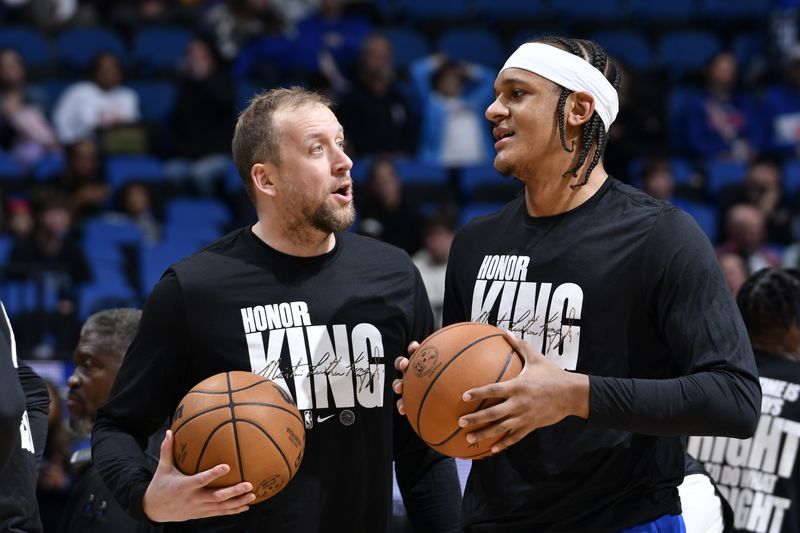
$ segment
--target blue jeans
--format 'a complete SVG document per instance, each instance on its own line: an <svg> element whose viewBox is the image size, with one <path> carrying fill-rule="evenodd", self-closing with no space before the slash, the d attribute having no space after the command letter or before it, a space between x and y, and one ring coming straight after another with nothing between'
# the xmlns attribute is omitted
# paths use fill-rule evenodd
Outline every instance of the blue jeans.
<svg viewBox="0 0 800 533"><path fill-rule="evenodd" d="M618 533L686 533L685 525L681 515L665 515L651 522L640 524L621 531Z"/></svg>

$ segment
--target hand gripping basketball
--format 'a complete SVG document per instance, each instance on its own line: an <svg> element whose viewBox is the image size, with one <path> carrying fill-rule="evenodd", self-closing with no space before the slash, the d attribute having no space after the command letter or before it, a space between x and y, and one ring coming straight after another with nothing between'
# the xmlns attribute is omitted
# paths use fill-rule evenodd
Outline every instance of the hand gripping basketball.
<svg viewBox="0 0 800 533"><path fill-rule="evenodd" d="M176 522L222 515L238 514L249 509L249 504L257 497L251 492L253 488L251 483L245 482L222 488L215 489L207 488L208 484L228 473L230 469L228 465L222 464L190 476L184 475L173 465L173 433L168 430L160 448L159 464L153 477L145 492L143 503L144 512L152 522Z"/></svg>

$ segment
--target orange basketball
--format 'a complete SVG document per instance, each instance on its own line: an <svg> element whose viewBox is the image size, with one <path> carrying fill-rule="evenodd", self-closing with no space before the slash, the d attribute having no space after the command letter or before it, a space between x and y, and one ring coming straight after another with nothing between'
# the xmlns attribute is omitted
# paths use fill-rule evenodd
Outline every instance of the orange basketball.
<svg viewBox="0 0 800 533"><path fill-rule="evenodd" d="M497 327L473 322L464 322L451 325L436 332L426 338L410 358L408 368L404 375L403 400L407 417L414 430L425 443L445 455L466 459L476 459L491 455L491 446L499 439L490 439L469 444L458 421L461 416L497 404L500 400L490 400L463 402L462 394L470 389L496 382L505 381L518 375L523 365L522 358L513 350Z"/></svg>
<svg viewBox="0 0 800 533"><path fill-rule="evenodd" d="M303 456L305 443L305 430L301 416L290 395L275 383L261 376L248 372L235 371L217 374L199 383L185 395L175 412L171 426L174 436L174 463L183 474L191 475L221 464L229 465L230 471L207 486L214 488L228 486L244 481L252 482L257 503L275 495L290 481L297 471Z"/></svg>

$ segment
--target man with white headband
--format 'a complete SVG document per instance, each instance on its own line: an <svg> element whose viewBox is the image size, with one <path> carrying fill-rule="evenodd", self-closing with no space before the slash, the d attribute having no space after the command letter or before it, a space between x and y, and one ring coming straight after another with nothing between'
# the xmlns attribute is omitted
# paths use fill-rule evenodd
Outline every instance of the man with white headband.
<svg viewBox="0 0 800 533"><path fill-rule="evenodd" d="M471 221L454 239L448 263L444 309L444 325L465 321L487 322L508 330L507 339L526 362L522 371L515 379L466 391L463 400L499 399L501 403L462 417L459 422L468 442L499 438L492 456L473 463L463 502L462 527L467 532L685 532L677 488L684 475L683 435L719 435L746 438L753 434L759 412L760 392L755 365L741 317L721 275L710 243L688 214L608 176L601 160L609 129L618 111L619 72L603 50L593 42L562 38L546 38L523 45L512 54L494 82L496 98L486 111L496 140L495 168L522 181L525 192L496 213ZM405 371L408 359L398 358L396 367ZM402 381L395 381L395 392L402 391Z"/></svg>

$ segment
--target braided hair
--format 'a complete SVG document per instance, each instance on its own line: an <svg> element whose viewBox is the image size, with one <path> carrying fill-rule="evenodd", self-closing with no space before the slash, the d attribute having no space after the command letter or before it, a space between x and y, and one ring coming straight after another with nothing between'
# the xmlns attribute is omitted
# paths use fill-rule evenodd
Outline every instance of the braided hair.
<svg viewBox="0 0 800 533"><path fill-rule="evenodd" d="M741 287L737 295L737 303L750 336L750 340L779 331L787 331L800 319L800 270L793 268L765 268L750 276Z"/></svg>
<svg viewBox="0 0 800 533"><path fill-rule="evenodd" d="M534 42L546 44L562 49L582 58L600 71L618 93L621 83L621 74L615 63L598 44L588 40L576 39L552 36L537 38ZM589 176L602 157L607 143L607 137L605 126L596 110L583 128L581 142L581 151L575 166L564 172L563 177L578 177L579 170L585 163L592 146L596 144L597 148L585 171L583 182L571 186L574 188L582 186L588 182ZM572 91L562 86L557 109L559 134L562 146L565 151L571 153L576 149L574 139L571 147L567 146L565 134L565 124L564 111L567 98Z"/></svg>

